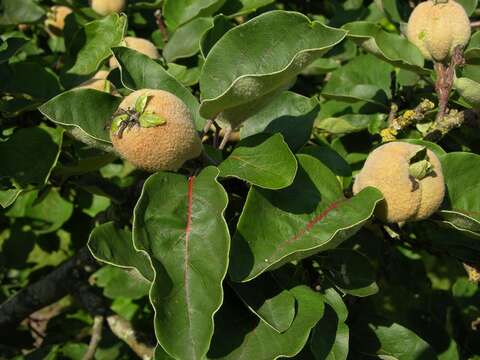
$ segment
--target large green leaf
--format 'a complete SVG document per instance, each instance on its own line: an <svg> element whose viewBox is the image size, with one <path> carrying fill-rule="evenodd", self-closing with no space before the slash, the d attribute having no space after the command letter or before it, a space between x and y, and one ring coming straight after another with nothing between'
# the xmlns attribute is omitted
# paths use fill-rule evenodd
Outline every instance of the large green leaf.
<svg viewBox="0 0 480 360"><path fill-rule="evenodd" d="M393 68L390 64L384 62L372 55L360 55L342 67L334 71L330 79L322 91L323 96L334 99L344 101L365 101L387 106L386 105L391 95L390 87L391 79L390 75Z"/></svg>
<svg viewBox="0 0 480 360"><path fill-rule="evenodd" d="M213 331L213 316L222 303L222 282L226 274L229 248L229 233L223 214L227 205L227 193L217 181L219 170L213 167L208 167L195 177L186 178L181 175L161 172L153 175L146 181L142 194L135 209L133 233L135 248L147 252L151 259L155 274L155 278L150 294L151 301L155 309L155 330L158 341L168 354L176 358L197 360L203 358L208 350Z"/></svg>
<svg viewBox="0 0 480 360"><path fill-rule="evenodd" d="M284 141L282 135L278 134L272 135L258 134L241 141L226 160L221 163L219 167L221 177L234 177L242 179L262 188L271 189L279 189L284 188L292 184L297 170L297 162L293 154Z"/></svg>
<svg viewBox="0 0 480 360"><path fill-rule="evenodd" d="M310 339L310 348L315 360L343 360L347 359L349 348L349 327L345 322L347 319L348 311L340 295L333 288L327 288L324 294L325 308L324 315L316 325L312 331L312 335Z"/></svg>
<svg viewBox="0 0 480 360"><path fill-rule="evenodd" d="M4 142L0 142L0 153L2 160L2 165L0 168L0 178L8 178L20 188L24 188L30 185L41 186L46 183L51 172L56 163L59 156L62 140L62 131L42 126L42 127L21 128L16 131Z"/></svg>
<svg viewBox="0 0 480 360"><path fill-rule="evenodd" d="M214 20L210 17L201 17L203 18L198 18L178 28L173 34L163 49L163 55L167 62L173 62L178 59L191 57L200 51L200 42L205 33L214 26Z"/></svg>
<svg viewBox="0 0 480 360"><path fill-rule="evenodd" d="M368 51L377 56L381 59L390 63L394 66L414 71L421 74L430 74L428 70L423 68L424 63L424 59L418 48L411 43L404 37L393 33L389 33L385 31L378 25L374 23L361 21L346 24L342 27L348 31L348 36Z"/></svg>
<svg viewBox="0 0 480 360"><path fill-rule="evenodd" d="M234 27L233 22L226 16L220 14L213 17L213 26L204 33L200 41L200 52L205 59L211 49L222 36L229 30Z"/></svg>
<svg viewBox="0 0 480 360"><path fill-rule="evenodd" d="M249 281L264 272L296 259L304 258L320 251L334 248L358 231L361 226L370 218L377 203L383 199L381 193L373 188L367 188L352 198L345 199L340 184L332 171L320 161L308 155L301 154L297 156L300 166L293 184L288 188L277 191L262 190L252 186L237 226L237 231L233 239L230 274L235 281Z"/></svg>
<svg viewBox="0 0 480 360"><path fill-rule="evenodd" d="M113 222L109 222L96 227L90 235L88 242L88 247L94 257L101 262L123 268L136 268L144 278L150 281L154 278L148 255L135 249L133 244L132 233L129 231L117 228Z"/></svg>
<svg viewBox="0 0 480 360"><path fill-rule="evenodd" d="M22 23L31 23L35 22L39 20L45 15L45 11L38 5L36 1L32 0L2 0L1 4L0 25L16 25Z"/></svg>
<svg viewBox="0 0 480 360"><path fill-rule="evenodd" d="M304 347L312 328L323 315L324 305L322 296L306 286L301 285L291 289L290 292L295 296L297 303L297 314L290 328L283 333L279 333L263 322L248 312L234 296L227 291L224 304L215 318L215 332L211 348L208 355L210 359L223 359L227 360L242 359L269 360L295 356Z"/></svg>
<svg viewBox="0 0 480 360"><path fill-rule="evenodd" d="M172 76L159 64L147 56L133 50L123 47L113 48L114 54L121 67L122 82L124 86L132 90L137 90L146 88L164 90L172 93L184 101L190 110L195 121L197 129L203 129L204 121L200 116L198 111L199 107L198 101L192 93Z"/></svg>
<svg viewBox="0 0 480 360"><path fill-rule="evenodd" d="M276 0L235 0L233 1L231 0L226 2L226 4L222 7L220 11L225 14L231 17L246 15L255 11L260 8L268 5L274 2Z"/></svg>
<svg viewBox="0 0 480 360"><path fill-rule="evenodd" d="M323 253L317 257L321 268L325 271L327 275L338 288L345 293L359 297L364 297L372 295L378 292L379 288L375 281L376 275L374 270L368 259L363 255L355 250L339 248Z"/></svg>
<svg viewBox="0 0 480 360"><path fill-rule="evenodd" d="M297 150L307 142L311 135L313 122L319 109L317 100L308 98L292 92L287 92L282 93L266 106L243 123L240 133L242 139L261 132L272 134L279 132L283 135L285 141L293 150Z"/></svg>
<svg viewBox="0 0 480 360"><path fill-rule="evenodd" d="M113 114L117 109L121 101L121 98L102 92L90 89L77 89L65 92L55 97L46 103L42 105L39 109L48 119L59 125L65 126L68 128L77 128L88 138L93 142L97 141L106 145L110 144L110 139L107 126Z"/></svg>
<svg viewBox="0 0 480 360"><path fill-rule="evenodd" d="M288 87L299 73L313 61L335 45L342 41L346 35L345 31L328 27L318 22L312 22L305 16L299 13L282 11L271 11L258 16L247 22L230 30L216 43L207 56L200 80L201 96L202 100L200 111L204 117L213 118L222 113L222 117L234 127L258 111L258 107L283 88Z"/></svg>
<svg viewBox="0 0 480 360"><path fill-rule="evenodd" d="M167 26L172 30L176 29L180 25L184 24L197 17L205 17L213 14L222 7L226 0L165 0L163 8L163 13Z"/></svg>
<svg viewBox="0 0 480 360"><path fill-rule="evenodd" d="M0 65L0 90L8 93L17 94L24 94L36 102L45 101L58 94L61 90L57 75L51 70L46 68L35 62L21 62L9 65L6 63Z"/></svg>
<svg viewBox="0 0 480 360"><path fill-rule="evenodd" d="M461 230L466 230L480 233L480 179L478 176L478 170L480 166L480 155L471 153L457 152L453 152L441 157L442 167L445 178L447 189L446 205L440 210L440 215L444 218L446 222Z"/></svg>
<svg viewBox="0 0 480 360"><path fill-rule="evenodd" d="M370 124L382 122L388 117L384 114L377 113L379 114L345 114L341 116L335 117L329 117L321 119L317 119L315 122L315 127L326 131L332 134L345 134L359 132L365 130L369 128Z"/></svg>
<svg viewBox="0 0 480 360"><path fill-rule="evenodd" d="M68 69L67 74L82 75L88 75L94 73L100 66L104 60L111 56L111 48L120 44L125 34L127 23L127 19L125 15L112 14L99 20L95 20L87 24L74 35L70 50L74 54L75 59L71 67Z"/></svg>
<svg viewBox="0 0 480 360"><path fill-rule="evenodd" d="M229 283L236 293L253 313L254 313L267 324L280 333L286 331L290 326L295 316L295 298L288 290L281 287L270 274L267 273L248 283Z"/></svg>
<svg viewBox="0 0 480 360"><path fill-rule="evenodd" d="M391 321L380 319L362 320L355 324L352 329L352 333L353 344L356 350L363 354L387 359L410 360L415 360L420 359L424 360L437 359L435 352L428 343L411 330L397 323Z"/></svg>

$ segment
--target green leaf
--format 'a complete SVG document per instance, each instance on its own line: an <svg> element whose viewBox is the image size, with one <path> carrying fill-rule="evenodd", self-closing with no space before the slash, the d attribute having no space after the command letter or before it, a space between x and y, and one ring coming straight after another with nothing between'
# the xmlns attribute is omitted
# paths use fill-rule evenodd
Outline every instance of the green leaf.
<svg viewBox="0 0 480 360"><path fill-rule="evenodd" d="M148 113L143 113L139 118L139 123L141 127L145 128L154 127L165 124L166 122L165 118L155 114L146 112Z"/></svg>
<svg viewBox="0 0 480 360"><path fill-rule="evenodd" d="M375 281L376 275L374 270L368 259L363 255L355 250L345 249L334 249L318 256L320 267L326 271L327 275L331 278L333 282L339 289L348 294L359 297L364 297L372 295L378 292L379 288Z"/></svg>
<svg viewBox="0 0 480 360"><path fill-rule="evenodd" d="M480 155L470 153L456 152L446 154L446 155L440 158L447 189L446 202L446 206L440 210L440 214L444 219L448 223L460 230L465 230L480 233L480 198L477 196L472 196L472 194L480 194L480 180L477 174L478 169L480 165Z"/></svg>
<svg viewBox="0 0 480 360"><path fill-rule="evenodd" d="M1 6L2 5L0 17L0 25L4 26L9 25L16 25L22 23L31 23L35 22L39 20L45 15L45 11L35 1L31 0L2 0Z"/></svg>
<svg viewBox="0 0 480 360"><path fill-rule="evenodd" d="M0 90L8 93L19 94L25 94L32 98L36 102L47 100L61 92L61 87L57 75L51 70L42 66L38 63L30 62L19 62L10 65L6 63L0 65Z"/></svg>
<svg viewBox="0 0 480 360"><path fill-rule="evenodd" d="M199 52L200 48L200 41L207 31L213 27L214 23L213 18L198 18L178 28L173 34L163 49L163 55L167 62L173 62L179 59L191 57Z"/></svg>
<svg viewBox="0 0 480 360"><path fill-rule="evenodd" d="M204 32L200 41L200 47L201 55L206 58L211 49L224 34L228 31L234 27L234 25L230 19L226 16L220 14L213 17L213 26L209 28L206 32Z"/></svg>
<svg viewBox="0 0 480 360"><path fill-rule="evenodd" d="M227 1L225 5L221 8L220 12L227 15L231 17L243 16L258 11L256 10L260 8L268 5L274 2L276 0L239 0L235 1Z"/></svg>
<svg viewBox="0 0 480 360"><path fill-rule="evenodd" d="M106 126L121 102L121 98L102 92L90 89L79 89L65 92L57 96L41 106L39 109L48 119L59 125L65 126L69 128L77 128L93 141L98 141L104 144L110 144L110 138Z"/></svg>
<svg viewBox="0 0 480 360"><path fill-rule="evenodd" d="M476 109L480 108L480 83L465 77L460 78L456 78L454 82L454 86L457 91L469 105Z"/></svg>
<svg viewBox="0 0 480 360"><path fill-rule="evenodd" d="M150 256L155 274L155 279L149 296L155 309L155 330L158 342L171 357L194 360L203 358L208 350L213 331L213 316L222 303L222 282L226 274L229 249L229 237L228 228L223 216L227 203L227 194L217 180L219 170L213 167L207 167L196 177L191 177L187 180L184 176L171 173L156 173L147 179L141 196L135 208L133 232L136 249L145 251Z"/></svg>
<svg viewBox="0 0 480 360"><path fill-rule="evenodd" d="M379 114L347 114L337 117L330 117L319 119L315 121L315 127L326 131L332 134L345 134L359 132L369 128L371 123L378 122L382 122L386 119L387 115L378 113Z"/></svg>
<svg viewBox="0 0 480 360"><path fill-rule="evenodd" d="M200 116L198 111L199 107L198 101L193 94L173 77L159 64L147 56L133 50L123 47L112 48L115 57L120 64L121 70L122 82L124 86L131 90L148 89L153 89L164 90L172 93L184 101L191 113L194 119L197 130L203 129L205 122Z"/></svg>
<svg viewBox="0 0 480 360"><path fill-rule="evenodd" d="M249 182L257 186L268 189L279 189L284 188L292 184L297 170L297 163L295 157L284 141L282 135L278 134L273 135L259 134L245 139L240 142L227 159L222 162L219 167L221 177L235 177Z"/></svg>
<svg viewBox="0 0 480 360"><path fill-rule="evenodd" d="M424 68L424 59L419 50L404 37L393 33L389 33L383 30L380 25L374 23L363 21L359 21L346 24L342 28L349 31L347 35L366 50L383 60L397 67L416 72L416 73L428 75L430 71Z"/></svg>
<svg viewBox="0 0 480 360"><path fill-rule="evenodd" d="M230 30L216 43L207 56L200 80L201 102L200 113L207 118L214 118L220 113L234 127L259 110L255 104L266 103L270 97L291 84L297 75L312 62L344 39L346 31L330 28L318 22L312 22L305 16L299 13L282 11L272 11L260 15L241 25ZM298 34L302 34L302 41L298 41Z"/></svg>
<svg viewBox="0 0 480 360"><path fill-rule="evenodd" d="M348 63L332 73L331 78L323 89L322 95L328 98L344 101L365 101L386 106L387 102L391 95L390 86L391 79L390 74L393 69L391 65L378 59L372 55L360 55Z"/></svg>
<svg viewBox="0 0 480 360"><path fill-rule="evenodd" d="M368 321L356 323L351 330L355 337L351 336L354 342L353 345L355 349L363 354L387 359L410 360L423 359L427 360L432 359L437 359L435 352L429 344L415 333L409 329L397 323L387 320L373 319Z"/></svg>
<svg viewBox="0 0 480 360"><path fill-rule="evenodd" d="M0 65L4 62L9 60L9 58L13 56L20 50L21 50L24 45L27 44L29 39L22 34L12 33L13 34L8 34L0 37Z"/></svg>
<svg viewBox="0 0 480 360"><path fill-rule="evenodd" d="M93 73L98 70L103 61L107 59L111 54L111 48L119 45L123 39L126 29L127 23L127 19L125 15L112 14L99 20L95 20L86 24L82 29L78 31L74 37L70 48L75 54L75 60L71 67L67 70L67 74L82 75L88 75Z"/></svg>
<svg viewBox="0 0 480 360"><path fill-rule="evenodd" d="M345 199L340 184L334 174L320 161L308 155L297 155L300 166L294 182L290 187L277 191L272 191L255 188L251 188L237 226L237 231L233 239L231 262L229 271L232 280L245 282L251 280L267 270L276 268L295 259L305 258L319 252L334 248L358 231L371 216L377 203L383 199L381 193L373 188L368 188L350 199Z"/></svg>
<svg viewBox="0 0 480 360"><path fill-rule="evenodd" d="M478 32L473 33L470 39L470 41L467 47L464 52L464 56L467 62L470 63L474 63L473 59L474 60L480 57L480 32L476 31Z"/></svg>
<svg viewBox="0 0 480 360"><path fill-rule="evenodd" d="M136 250L133 245L132 232L117 228L113 222L108 222L94 228L90 235L88 242L88 247L94 257L101 262L123 268L136 268L144 278L150 281L153 281L154 276L148 255L144 252Z"/></svg>
<svg viewBox="0 0 480 360"><path fill-rule="evenodd" d="M305 346L312 328L323 315L324 305L321 295L315 292L306 286L300 285L289 290L297 300L297 314L292 324L286 332L279 333L251 314L243 307L241 302L230 293L226 291L224 304L215 318L215 332L211 348L208 355L209 359L222 359L226 360L243 359L268 360L284 357L293 357Z"/></svg>
<svg viewBox="0 0 480 360"><path fill-rule="evenodd" d="M13 205L4 213L8 216L14 218L24 218L28 220L29 224L36 233L41 234L52 232L57 230L69 219L73 212L73 204L61 197L57 189L49 188L44 194L37 191L27 191L20 194Z"/></svg>
<svg viewBox="0 0 480 360"><path fill-rule="evenodd" d="M257 113L244 122L240 130L240 134L242 139L262 132L270 134L281 133L285 141L291 149L297 150L307 142L311 135L313 122L318 111L318 103L315 99L311 99L292 92L283 92Z"/></svg>
<svg viewBox="0 0 480 360"><path fill-rule="evenodd" d="M149 97L148 93L147 93L138 97L135 103L135 111L138 113L142 114L144 111Z"/></svg>
<svg viewBox="0 0 480 360"><path fill-rule="evenodd" d="M310 348L315 360L346 360L349 352L349 327L345 322L348 315L348 311L340 295L334 289L330 288L326 290L324 295L325 307L324 315L314 328L310 340Z"/></svg>
<svg viewBox="0 0 480 360"><path fill-rule="evenodd" d="M113 266L104 266L93 275L93 280L97 286L103 288L103 293L107 298L114 299L120 297L130 299L139 299L147 295L148 295L151 283L139 274L136 269L130 269L128 270Z"/></svg>
<svg viewBox="0 0 480 360"><path fill-rule="evenodd" d="M163 14L167 25L169 29L174 30L183 24L184 24L197 17L206 17L213 14L222 7L226 0L165 0L163 8Z"/></svg>
<svg viewBox="0 0 480 360"><path fill-rule="evenodd" d="M457 0L458 3L462 5L465 9L468 15L471 16L474 12L476 9L478 5L478 0Z"/></svg>
<svg viewBox="0 0 480 360"><path fill-rule="evenodd" d="M0 168L0 178L10 178L19 189L26 188L31 185L36 186L41 186L45 185L50 175L53 168L56 164L61 150L63 131L42 126L42 127L19 128L5 141L0 143L0 155L2 159L2 165Z"/></svg>
<svg viewBox="0 0 480 360"><path fill-rule="evenodd" d="M288 290L284 289L275 282L275 279L268 274L264 274L253 281L248 283L230 283L231 287L242 300L249 309L268 325L280 333L285 332L290 326L295 316L295 298Z"/></svg>

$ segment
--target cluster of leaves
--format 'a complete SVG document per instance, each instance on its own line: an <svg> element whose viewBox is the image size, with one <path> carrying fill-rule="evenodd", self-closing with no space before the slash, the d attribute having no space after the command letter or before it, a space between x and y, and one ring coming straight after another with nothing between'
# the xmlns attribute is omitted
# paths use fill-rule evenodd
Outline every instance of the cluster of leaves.
<svg viewBox="0 0 480 360"><path fill-rule="evenodd" d="M81 0L50 1L0 0L0 111L1 131L0 302L36 281L85 245L104 266L90 278L110 301L110 309L156 337L155 359L337 359L378 357L392 359L480 359L480 293L477 284L469 281L461 263L480 264L480 129L474 121L450 132L436 144L422 140L434 120L435 111L428 112L423 120L400 134L402 139L427 146L441 158L448 190L444 205L431 219L397 228L384 226L371 218L383 194L371 187L352 197L352 179L374 147L381 143L380 131L385 128L392 101L403 111L415 108L425 97L436 103L432 65L425 63L419 51L400 34L411 8L408 1L172 0L129 1L124 13L99 17ZM144 88L167 90L187 103L199 131L213 118L241 125L236 138L223 150L217 149L218 133L208 133L203 147L211 166L193 160L177 173L161 172L150 175L133 168L113 154L106 125L125 94ZM69 299L62 300L62 311L50 320L40 341L25 321L8 338L0 339L0 354L17 359L81 359L87 348L92 316ZM107 64L113 54L120 66L108 74L120 96L89 89L74 89ZM131 359L136 355L105 327L95 359ZM43 23L47 9L55 3L72 7L61 37L47 35ZM465 54L467 62L460 75L479 83L480 33L474 33ZM157 61L120 44L125 35L149 38L163 53ZM449 104L462 111L475 107L455 92ZM476 14L477 0L459 0L473 18Z"/></svg>

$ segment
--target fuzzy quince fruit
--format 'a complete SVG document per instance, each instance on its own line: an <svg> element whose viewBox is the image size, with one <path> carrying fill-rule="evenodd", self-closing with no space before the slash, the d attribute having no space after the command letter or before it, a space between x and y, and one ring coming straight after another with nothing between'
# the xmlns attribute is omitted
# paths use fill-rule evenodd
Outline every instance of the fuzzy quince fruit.
<svg viewBox="0 0 480 360"><path fill-rule="evenodd" d="M147 40L142 38L132 37L124 37L124 45L129 48L137 51L153 59L158 59L160 56L158 51L155 45L151 42ZM118 61L112 56L109 61L109 66L113 69L118 67Z"/></svg>
<svg viewBox="0 0 480 360"><path fill-rule="evenodd" d="M431 151L421 146L403 142L391 142L377 148L369 155L362 169L355 179L353 190L355 194L359 192L366 187L371 186L375 187L383 193L384 199L376 209L376 216L381 220L388 223L393 223L423 220L432 215L441 206L445 192L445 184L441 165L437 156Z"/></svg>
<svg viewBox="0 0 480 360"><path fill-rule="evenodd" d="M182 100L170 93L162 90L144 89L133 92L123 99L111 124L110 133L111 140L116 151L124 158L136 166L151 172L163 170L177 170L188 160L199 156L202 151L201 141L197 133L189 110Z"/></svg>
<svg viewBox="0 0 480 360"><path fill-rule="evenodd" d="M454 49L459 46L463 48L469 41L471 34L471 30L469 18L462 5L453 0L427 0L416 6L409 19L407 29L407 36L410 41L417 46L426 59L442 62L448 59L452 54Z"/></svg>
<svg viewBox="0 0 480 360"><path fill-rule="evenodd" d="M44 23L45 29L50 36L59 36L62 34L65 24L65 18L73 11L69 7L63 6L52 6L48 12Z"/></svg>
<svg viewBox="0 0 480 360"><path fill-rule="evenodd" d="M90 0L90 7L97 13L104 16L107 15L114 13L118 13L122 11L125 7L126 3L126 0Z"/></svg>

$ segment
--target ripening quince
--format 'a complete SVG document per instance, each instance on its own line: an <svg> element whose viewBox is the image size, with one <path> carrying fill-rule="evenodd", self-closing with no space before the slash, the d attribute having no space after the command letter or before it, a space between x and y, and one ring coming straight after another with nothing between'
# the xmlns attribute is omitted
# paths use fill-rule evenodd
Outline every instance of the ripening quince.
<svg viewBox="0 0 480 360"><path fill-rule="evenodd" d="M198 157L202 151L202 146L200 138L197 133L189 110L183 101L176 96L166 91L149 89L143 89L134 92L124 98L114 116L110 130L110 137L114 147L121 156L139 168L153 172L163 170L177 170L188 160Z"/></svg>
<svg viewBox="0 0 480 360"><path fill-rule="evenodd" d="M73 11L69 7L63 6L52 6L48 12L45 21L44 20L45 29L50 36L59 36L62 34L65 24L65 18Z"/></svg>
<svg viewBox="0 0 480 360"><path fill-rule="evenodd" d="M158 51L155 45L151 42L145 39L136 37L124 37L124 46L137 51L153 59L158 59L160 56ZM109 66L113 69L118 67L118 61L112 56L109 61Z"/></svg>
<svg viewBox="0 0 480 360"><path fill-rule="evenodd" d="M465 47L469 40L471 35L471 30L469 18L462 5L453 0L427 0L416 6L409 19L407 29L407 36L410 42L417 46L426 59L442 62L448 59L452 54L454 49L458 46Z"/></svg>
<svg viewBox="0 0 480 360"><path fill-rule="evenodd" d="M383 193L384 199L377 207L375 215L381 220L387 223L393 223L423 220L432 215L441 206L445 192L445 184L441 164L437 156L431 151L421 146L403 142L391 142L377 148L369 155L362 169L355 179L353 190L355 194L359 192L366 187L371 186L375 187Z"/></svg>
<svg viewBox="0 0 480 360"><path fill-rule="evenodd" d="M126 0L90 0L90 7L97 13L103 16L108 15L114 13L118 13L124 10L126 4Z"/></svg>
<svg viewBox="0 0 480 360"><path fill-rule="evenodd" d="M107 79L109 72L105 70L100 70L90 79L82 83L75 88L80 89L93 89L99 91L110 93L114 92L116 90L114 86Z"/></svg>

